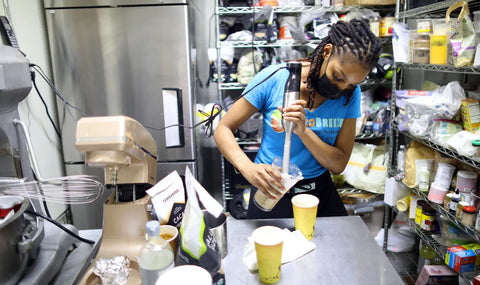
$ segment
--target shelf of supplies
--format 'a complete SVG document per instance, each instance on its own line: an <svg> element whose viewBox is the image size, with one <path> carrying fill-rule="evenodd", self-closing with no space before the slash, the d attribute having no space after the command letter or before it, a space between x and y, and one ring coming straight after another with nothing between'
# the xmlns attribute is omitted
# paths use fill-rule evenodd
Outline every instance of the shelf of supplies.
<svg viewBox="0 0 480 285"><path fill-rule="evenodd" d="M419 142L446 155L461 161L467 164L476 168L480 168L480 161L471 157L469 157L458 154L458 152L454 150L441 146L430 141L422 138L416 137L411 134L408 132L399 132L399 133ZM396 128L396 126L393 127Z"/></svg>
<svg viewBox="0 0 480 285"><path fill-rule="evenodd" d="M378 134L380 135L374 134L358 134L355 138L356 140L371 139L381 139L385 138L385 134Z"/></svg>
<svg viewBox="0 0 480 285"><path fill-rule="evenodd" d="M242 90L247 86L245 85L237 82L235 83L220 83L220 84L219 88L222 90Z"/></svg>
<svg viewBox="0 0 480 285"><path fill-rule="evenodd" d="M216 44L218 48L226 47L243 48L280 47L294 47L307 46L312 45L312 48L321 43L322 39L315 39L311 40L278 40L274 42L261 41L257 40L253 41L221 41ZM386 44L391 43L391 38L380 38L381 43Z"/></svg>
<svg viewBox="0 0 480 285"><path fill-rule="evenodd" d="M365 86L380 85L391 85L391 83L392 81L388 79L383 79L379 80L375 79L366 79L360 83L361 86Z"/></svg>
<svg viewBox="0 0 480 285"><path fill-rule="evenodd" d="M440 72L461 73L480 74L480 67L475 67L471 66L465 67L457 67L450 65L442 65L422 64L418 64L400 63L396 62L398 63L395 63L397 68L409 69L412 70L435 71Z"/></svg>
<svg viewBox="0 0 480 285"><path fill-rule="evenodd" d="M230 83L220 83L219 89L223 90L243 90L246 86L247 85L243 84L237 82L234 82ZM387 85L391 84L391 80L383 79L381 80L369 79L360 83L360 86L366 86L383 85Z"/></svg>
<svg viewBox="0 0 480 285"><path fill-rule="evenodd" d="M416 234L427 244L434 250L436 254L442 258L443 261L445 258L448 246L439 243L432 232L421 229L421 227L415 223L413 219L408 219L409 226L414 229ZM479 274L478 270L473 272L467 272L459 274L462 279L468 283L465 284L472 284L468 281L473 280L473 278ZM400 213L395 207L391 207L395 212Z"/></svg>
<svg viewBox="0 0 480 285"><path fill-rule="evenodd" d="M410 227L414 229L417 235L419 235L421 239L434 249L436 253L442 257L442 259L445 259L445 255L447 250L447 246L441 244L433 237L433 233L429 231L424 230L418 225L417 225L413 219L408 219L408 223ZM395 207L394 206L389 208L393 209L397 214L406 214L402 212L401 212Z"/></svg>
<svg viewBox="0 0 480 285"><path fill-rule="evenodd" d="M280 6L272 7L275 13L299 13L309 11L319 11L340 13L349 12L356 9L362 8L362 6L354 5L348 6L333 6L329 7L317 6ZM250 14L262 11L263 7L217 7L216 13L220 15ZM374 5L367 8L377 11L394 11L395 7L394 5Z"/></svg>
<svg viewBox="0 0 480 285"><path fill-rule="evenodd" d="M480 243L480 237L477 231L473 228L465 225L461 223L459 219L448 211L441 205L432 202L428 200L428 193L423 192L418 190L418 188L411 188L412 192L419 196L423 200L427 201L437 212L443 214L452 223L471 237L478 243Z"/></svg>
<svg viewBox="0 0 480 285"><path fill-rule="evenodd" d="M398 18L402 19L403 18L412 18L426 16L430 16L433 14L444 13L450 6L459 0L448 0L446 1L442 1L438 3L431 4L397 13L398 14ZM480 1L476 0L465 0L468 2L470 10L475 10L471 8L474 8L480 6Z"/></svg>
<svg viewBox="0 0 480 285"><path fill-rule="evenodd" d="M218 48L227 47L243 48L262 47L284 47L297 46L318 45L322 40L304 40L306 41L298 40L278 40L274 42L260 41L222 41L218 43Z"/></svg>

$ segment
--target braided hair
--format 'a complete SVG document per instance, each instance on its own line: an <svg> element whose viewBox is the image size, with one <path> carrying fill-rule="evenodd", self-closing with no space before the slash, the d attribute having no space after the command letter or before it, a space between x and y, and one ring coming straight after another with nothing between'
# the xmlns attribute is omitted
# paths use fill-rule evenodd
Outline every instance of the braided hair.
<svg viewBox="0 0 480 285"><path fill-rule="evenodd" d="M309 58L302 59L301 61L310 61L311 65L307 80L307 90L309 97L307 107L312 107L314 101L315 93L313 86L313 81L317 78L324 60L323 57L323 52L325 45L330 43L333 47L331 55L336 54L342 55L349 52L352 55L369 70L374 67L378 60L382 50L381 43L377 37L371 32L368 23L363 20L353 19L348 23L343 21L339 21L331 26L331 29L328 34L315 49ZM350 94L345 105L348 103L353 94Z"/></svg>

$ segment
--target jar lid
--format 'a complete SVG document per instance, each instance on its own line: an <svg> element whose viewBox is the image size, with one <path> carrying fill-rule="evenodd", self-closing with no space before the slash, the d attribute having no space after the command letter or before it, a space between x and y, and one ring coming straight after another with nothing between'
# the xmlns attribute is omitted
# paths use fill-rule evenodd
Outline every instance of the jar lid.
<svg viewBox="0 0 480 285"><path fill-rule="evenodd" d="M424 205L428 205L426 201L424 200L418 200L417 203L417 207L423 207Z"/></svg>
<svg viewBox="0 0 480 285"><path fill-rule="evenodd" d="M476 211L475 207L471 206L464 206L463 209L464 212L471 213L475 213L475 209Z"/></svg>

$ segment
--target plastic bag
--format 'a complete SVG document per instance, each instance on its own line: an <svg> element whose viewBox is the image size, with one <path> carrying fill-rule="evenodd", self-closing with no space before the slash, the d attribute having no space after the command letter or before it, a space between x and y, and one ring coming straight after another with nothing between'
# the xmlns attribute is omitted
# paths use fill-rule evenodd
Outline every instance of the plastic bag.
<svg viewBox="0 0 480 285"><path fill-rule="evenodd" d="M432 130L430 137L433 142L444 147L448 147L447 142L449 138L462 130L462 128L458 121L440 119L436 119L433 125Z"/></svg>
<svg viewBox="0 0 480 285"><path fill-rule="evenodd" d="M395 252L408 252L413 250L415 244L415 240L416 234L409 225L407 221L405 215L399 214L393 222L391 227L388 231L388 242L387 247L388 251ZM376 241L379 246L382 247L384 242L384 229L382 228L378 233L375 238Z"/></svg>
<svg viewBox="0 0 480 285"><path fill-rule="evenodd" d="M355 142L350 159L343 173L347 182L351 185L357 188L375 193L384 193L385 189L385 180L387 175L388 155L385 151L384 145L365 144Z"/></svg>
<svg viewBox="0 0 480 285"><path fill-rule="evenodd" d="M255 75L255 74L259 72L262 66L263 62L261 55L261 53L255 50L244 55L240 59L238 64L237 71L238 76L237 81L242 84L248 84Z"/></svg>
<svg viewBox="0 0 480 285"><path fill-rule="evenodd" d="M409 32L408 25L401 23L393 23L393 30L392 43L394 58L396 62L405 62L405 63L409 62L409 51L410 47L409 46L410 36Z"/></svg>
<svg viewBox="0 0 480 285"><path fill-rule="evenodd" d="M476 140L480 139L479 135L472 133L468 131L461 131L451 136L447 141L447 145L451 148L455 150L461 155L471 157L477 156L479 148L472 145L472 140Z"/></svg>
<svg viewBox="0 0 480 285"><path fill-rule="evenodd" d="M435 159L435 151L432 149L416 141L412 141L408 146L406 151L405 166L405 175L402 181L407 187L412 188L416 186L416 180L417 182L416 173L417 173L416 169L416 165L415 161L425 159Z"/></svg>
<svg viewBox="0 0 480 285"><path fill-rule="evenodd" d="M183 265L187 264L200 266L208 270L213 278L217 275L221 265L221 254L214 235L208 222L204 215L204 211L201 209L199 199L201 200L207 211L215 217L219 216L223 210L222 206L211 197L195 179L187 166L185 174L185 181L188 198L180 230L178 243L179 245L175 265Z"/></svg>
<svg viewBox="0 0 480 285"><path fill-rule="evenodd" d="M446 15L446 21L450 23L450 16L451 12L459 8L462 8L458 17L452 24L452 31L450 35L450 42L452 49L454 65L457 67L471 66L473 64L475 55L475 29L473 23L469 17L470 13L467 2L465 1L459 1L448 8Z"/></svg>
<svg viewBox="0 0 480 285"><path fill-rule="evenodd" d="M406 101L405 109L407 117L409 130L414 135L420 137L427 137L430 133L435 119L452 119L460 108L462 102L466 97L463 89L457 81L453 81L444 86L440 87L434 91L431 97L418 97L404 100Z"/></svg>

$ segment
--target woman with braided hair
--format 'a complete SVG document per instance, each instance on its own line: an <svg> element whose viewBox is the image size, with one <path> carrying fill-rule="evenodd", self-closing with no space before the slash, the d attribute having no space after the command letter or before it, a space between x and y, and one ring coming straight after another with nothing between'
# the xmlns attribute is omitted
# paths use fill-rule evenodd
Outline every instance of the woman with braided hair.
<svg viewBox="0 0 480 285"><path fill-rule="evenodd" d="M223 117L215 131L214 137L220 151L225 157L252 185L247 218L274 218L293 217L291 197L299 193L308 193L317 196L320 201L317 216L335 216L348 215L328 172L339 174L344 170L351 155L355 137L356 119L361 116L360 105L361 92L358 84L362 81L377 62L381 52L381 44L377 37L370 31L368 23L354 19L348 23L340 21L332 25L331 30L308 58L299 60L302 64L300 98L290 106L282 110L284 90L289 73L285 63L265 68L256 75L245 89L247 94L235 102ZM304 179L300 181L285 194L270 212L261 211L253 202L254 191L263 191L267 196L274 197L282 194L274 187L283 188L281 175L271 166L274 157L283 155L285 135L278 119L282 117L286 120L295 123L292 136L290 161L296 164L301 169ZM261 111L263 116L262 140L260 148L254 162L243 152L234 137L234 131L257 111Z"/></svg>

